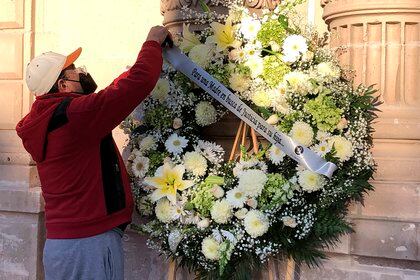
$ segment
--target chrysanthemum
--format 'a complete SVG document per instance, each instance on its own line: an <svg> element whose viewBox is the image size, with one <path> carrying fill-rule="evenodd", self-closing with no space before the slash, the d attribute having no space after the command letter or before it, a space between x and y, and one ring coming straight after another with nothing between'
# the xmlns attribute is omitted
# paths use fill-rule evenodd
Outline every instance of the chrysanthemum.
<svg viewBox="0 0 420 280"><path fill-rule="evenodd" d="M228 222L232 216L232 208L226 199L222 199L224 200L217 201L214 203L211 209L211 216L212 218L215 222L220 224L224 224Z"/></svg>
<svg viewBox="0 0 420 280"><path fill-rule="evenodd" d="M285 156L285 153L280 149L274 145L272 145L269 150L269 158L272 163L276 164L280 164L283 160Z"/></svg>
<svg viewBox="0 0 420 280"><path fill-rule="evenodd" d="M140 153L144 153L151 150L155 149L157 145L156 146L156 142L153 136L151 135L149 135L140 140L139 145L139 149Z"/></svg>
<svg viewBox="0 0 420 280"><path fill-rule="evenodd" d="M207 168L207 162L205 158L200 154L197 152L186 152L183 158L186 170L191 172L196 176L201 176L205 175Z"/></svg>
<svg viewBox="0 0 420 280"><path fill-rule="evenodd" d="M323 176L309 170L304 170L299 172L298 182L304 191L311 192L321 189L325 184L326 182Z"/></svg>
<svg viewBox="0 0 420 280"><path fill-rule="evenodd" d="M210 102L206 101L202 101L197 104L195 112L196 121L198 125L202 126L206 126L211 124L217 121L217 112L215 108Z"/></svg>
<svg viewBox="0 0 420 280"><path fill-rule="evenodd" d="M268 231L269 226L269 222L268 219L265 214L257 210L251 210L245 215L244 222L245 231L254 238L261 236Z"/></svg>
<svg viewBox="0 0 420 280"><path fill-rule="evenodd" d="M180 154L187 145L188 143L188 139L175 133L173 133L165 142L165 146L167 150L171 153L176 154Z"/></svg>
<svg viewBox="0 0 420 280"><path fill-rule="evenodd" d="M352 143L348 140L341 136L332 136L328 141L329 144L331 148L334 147L336 153L334 154L343 162L349 159L353 154L353 148Z"/></svg>
<svg viewBox="0 0 420 280"><path fill-rule="evenodd" d="M290 132L290 135L292 138L294 140L305 146L310 146L312 142L314 135L313 129L310 125L306 123L301 121L298 121L294 123Z"/></svg>
<svg viewBox="0 0 420 280"><path fill-rule="evenodd" d="M142 156L137 156L133 161L132 166L132 170L134 175L138 178L142 179L146 174L149 168L149 158Z"/></svg>
<svg viewBox="0 0 420 280"><path fill-rule="evenodd" d="M246 66L250 69L252 78L256 78L263 73L264 69L263 63L263 59L261 57L257 56L253 56L249 58L244 64Z"/></svg>
<svg viewBox="0 0 420 280"><path fill-rule="evenodd" d="M160 221L164 223L168 223L174 220L175 218L175 207L171 204L169 200L165 198L161 198L157 203L155 208L155 212L156 216Z"/></svg>
<svg viewBox="0 0 420 280"><path fill-rule="evenodd" d="M205 257L210 260L218 260L220 257L220 253L219 251L220 247L220 243L216 241L213 237L209 236L209 237L204 238L202 242L202 252Z"/></svg>
<svg viewBox="0 0 420 280"><path fill-rule="evenodd" d="M266 175L262 170L256 169L249 169L244 171L243 171L239 174L238 189L244 191L246 195L253 197L260 195L267 180L267 176Z"/></svg>
<svg viewBox="0 0 420 280"><path fill-rule="evenodd" d="M328 81L334 80L339 78L341 74L339 66L336 65L331 62L322 62L316 66L317 73L323 78L324 78Z"/></svg>
<svg viewBox="0 0 420 280"><path fill-rule="evenodd" d="M247 198L244 191L236 187L236 188L229 190L226 194L226 199L229 204L233 207L235 208L239 208L243 206Z"/></svg>
<svg viewBox="0 0 420 280"><path fill-rule="evenodd" d="M200 44L195 46L190 50L190 51L188 55L190 59L198 65L203 68L206 68L209 64L213 53L213 49L209 45L205 44Z"/></svg>
<svg viewBox="0 0 420 280"><path fill-rule="evenodd" d="M293 71L284 75L283 80L286 85L288 90L302 95L306 95L311 89L311 84L309 80L309 75L299 71Z"/></svg>
<svg viewBox="0 0 420 280"><path fill-rule="evenodd" d="M261 107L266 107L270 106L271 102L271 100L267 90L258 90L252 95L251 99L254 104Z"/></svg>
<svg viewBox="0 0 420 280"><path fill-rule="evenodd" d="M245 91L249 88L250 84L249 78L246 75L237 73L233 73L229 78L229 80L230 88L234 90L235 91L240 92L240 93Z"/></svg>

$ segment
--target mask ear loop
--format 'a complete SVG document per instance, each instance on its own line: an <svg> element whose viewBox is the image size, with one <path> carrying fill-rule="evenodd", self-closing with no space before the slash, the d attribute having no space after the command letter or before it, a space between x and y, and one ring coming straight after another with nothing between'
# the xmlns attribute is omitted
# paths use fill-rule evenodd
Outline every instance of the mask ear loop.
<svg viewBox="0 0 420 280"><path fill-rule="evenodd" d="M86 66L82 65L83 66L78 67L75 69L76 73L80 74L84 74L87 75L88 71L87 73L87 69Z"/></svg>

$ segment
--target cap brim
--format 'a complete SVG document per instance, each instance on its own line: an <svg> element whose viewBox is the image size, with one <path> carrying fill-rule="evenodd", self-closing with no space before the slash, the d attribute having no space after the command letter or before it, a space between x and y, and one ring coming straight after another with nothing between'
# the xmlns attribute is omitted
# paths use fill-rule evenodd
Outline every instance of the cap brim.
<svg viewBox="0 0 420 280"><path fill-rule="evenodd" d="M67 68L69 66L75 62L80 55L82 51L82 48L80 47L75 50L75 51L68 55L65 62L63 66L63 69Z"/></svg>

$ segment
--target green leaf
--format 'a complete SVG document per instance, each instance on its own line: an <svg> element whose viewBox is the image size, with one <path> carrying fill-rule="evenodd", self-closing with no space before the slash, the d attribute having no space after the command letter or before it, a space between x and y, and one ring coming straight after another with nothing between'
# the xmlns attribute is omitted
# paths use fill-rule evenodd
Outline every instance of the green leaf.
<svg viewBox="0 0 420 280"><path fill-rule="evenodd" d="M281 26L285 29L287 29L289 25L288 20L288 18L284 15L279 15L278 21L280 22Z"/></svg>
<svg viewBox="0 0 420 280"><path fill-rule="evenodd" d="M200 4L202 10L207 13L210 13L210 9L206 3L205 4L204 0L199 0L199 4Z"/></svg>

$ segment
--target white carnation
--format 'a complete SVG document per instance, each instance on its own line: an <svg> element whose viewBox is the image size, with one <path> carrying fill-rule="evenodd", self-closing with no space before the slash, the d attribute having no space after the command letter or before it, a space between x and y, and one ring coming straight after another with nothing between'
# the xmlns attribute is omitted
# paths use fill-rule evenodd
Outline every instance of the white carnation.
<svg viewBox="0 0 420 280"><path fill-rule="evenodd" d="M314 138L314 133L312 127L308 124L304 122L300 121L296 121L298 122L295 122L290 132L290 135L292 138L294 140L305 146L309 146L312 144L313 136Z"/></svg>
<svg viewBox="0 0 420 280"><path fill-rule="evenodd" d="M220 243L216 241L213 237L210 236L203 239L202 244L202 252L207 259L212 260L218 260L220 257L220 253L219 251L220 247Z"/></svg>
<svg viewBox="0 0 420 280"><path fill-rule="evenodd" d="M210 102L206 101L202 101L197 104L195 112L196 121L198 125L202 126L206 126L211 124L217 121L217 112L215 108Z"/></svg>
<svg viewBox="0 0 420 280"><path fill-rule="evenodd" d="M176 216L176 211L175 206L172 205L169 200L165 198L161 198L157 203L155 208L155 212L156 216L160 221L164 223L168 223L174 220Z"/></svg>
<svg viewBox="0 0 420 280"><path fill-rule="evenodd" d="M267 216L261 212L257 210L250 210L245 216L244 220L244 224L245 230L248 234L254 238L261 236L267 232L269 227L269 222Z"/></svg>
<svg viewBox="0 0 420 280"><path fill-rule="evenodd" d="M158 100L160 103L164 102L167 97L170 90L170 88L169 81L161 78L162 79L159 79L156 85L151 94L152 99Z"/></svg>
<svg viewBox="0 0 420 280"><path fill-rule="evenodd" d="M303 170L305 171L300 171L299 174L298 181L303 190L308 192L312 192L320 189L325 185L326 181L323 176L309 170Z"/></svg>
<svg viewBox="0 0 420 280"><path fill-rule="evenodd" d="M228 222L232 216L232 209L230 205L227 201L227 200L224 199L220 201L216 201L213 205L211 209L211 216L213 220L217 223L222 224L224 224Z"/></svg>
<svg viewBox="0 0 420 280"><path fill-rule="evenodd" d="M240 190L244 191L246 195L253 197L260 195L267 180L267 176L266 175L262 170L254 169L249 169L244 171L243 171L239 174L239 178L238 187Z"/></svg>
<svg viewBox="0 0 420 280"><path fill-rule="evenodd" d="M207 168L207 161L202 155L197 152L186 152L183 158L186 170L191 172L196 176L201 176L205 175Z"/></svg>
<svg viewBox="0 0 420 280"><path fill-rule="evenodd" d="M353 150L352 143L348 140L341 136L332 136L328 141L329 144L331 148L334 147L336 153L335 156L336 156L343 162L349 159L353 154Z"/></svg>

